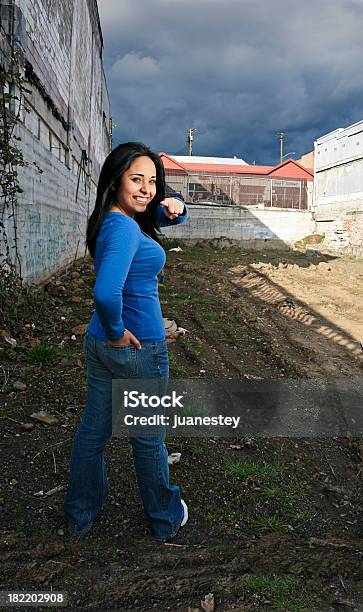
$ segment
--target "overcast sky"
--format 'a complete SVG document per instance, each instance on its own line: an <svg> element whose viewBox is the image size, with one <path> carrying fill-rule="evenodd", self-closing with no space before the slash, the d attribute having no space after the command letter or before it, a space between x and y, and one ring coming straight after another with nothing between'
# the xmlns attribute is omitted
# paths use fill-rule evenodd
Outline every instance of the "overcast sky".
<svg viewBox="0 0 363 612"><path fill-rule="evenodd" d="M130 140L143 141L157 151L187 155L186 136L189 127L195 127L194 155L239 156L249 163L272 164L279 162L278 132L286 132L285 152L296 152L295 159L312 149L314 139L339 127L344 127L363 119L363 0L98 0L104 43L104 60L114 120L114 144Z"/></svg>

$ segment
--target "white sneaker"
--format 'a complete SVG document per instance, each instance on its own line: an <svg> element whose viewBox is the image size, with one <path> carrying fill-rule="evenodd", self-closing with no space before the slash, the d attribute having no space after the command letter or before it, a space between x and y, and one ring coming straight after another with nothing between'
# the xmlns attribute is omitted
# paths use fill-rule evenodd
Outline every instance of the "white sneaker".
<svg viewBox="0 0 363 612"><path fill-rule="evenodd" d="M185 526L185 525L187 522L189 517L188 512L188 507L184 500L182 499L181 498L181 503L183 507L184 514L183 519L181 523L181 527Z"/></svg>

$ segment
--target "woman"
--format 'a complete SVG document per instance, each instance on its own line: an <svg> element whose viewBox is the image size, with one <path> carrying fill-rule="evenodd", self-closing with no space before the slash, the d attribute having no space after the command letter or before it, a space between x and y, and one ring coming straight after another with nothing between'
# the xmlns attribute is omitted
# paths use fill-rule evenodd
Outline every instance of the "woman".
<svg viewBox="0 0 363 612"><path fill-rule="evenodd" d="M165 253L157 239L156 228L181 223L189 215L180 195L165 198L165 182L163 165L158 155L141 143L125 143L114 149L105 160L99 179L95 208L89 220L87 231L87 246L94 260L96 279L94 290L95 310L85 338L85 349L87 369L87 394L86 407L72 447L69 484L64 505L70 532L80 535L88 532L94 519L106 501L108 490L104 448L112 432L112 379L160 379L161 389L165 389L168 376L168 356L162 315L157 291L157 276L165 262ZM169 483L167 452L163 436L131 438L136 475L145 513L156 539L163 541L173 538L188 519L188 510L177 486Z"/></svg>

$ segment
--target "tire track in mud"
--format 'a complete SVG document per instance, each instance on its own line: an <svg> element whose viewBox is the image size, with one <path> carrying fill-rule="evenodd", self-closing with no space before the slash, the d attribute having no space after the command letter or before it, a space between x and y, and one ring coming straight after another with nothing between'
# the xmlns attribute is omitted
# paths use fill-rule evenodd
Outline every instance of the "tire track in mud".
<svg viewBox="0 0 363 612"><path fill-rule="evenodd" d="M231 353L233 350L229 345L217 340L201 317L194 313L190 313L189 317L195 324L199 330L202 330L204 339L213 357L213 363L209 363L211 367L213 364L213 370L220 373L220 377L232 374L237 374L238 377L243 377L243 372L241 367L236 364L236 360L231 357ZM226 335L226 329L221 321L218 328L223 330L223 334ZM232 339L234 346L236 343L236 338Z"/></svg>
<svg viewBox="0 0 363 612"><path fill-rule="evenodd" d="M245 276L241 279L228 279L226 285L228 284L228 294L236 299L236 285L242 289L238 299L243 299L243 307L248 306L249 313L254 312L257 318L257 328L264 333L269 340L270 346L276 350L275 357L285 348L286 356L280 356L285 363L292 371L292 375L321 378L331 374L331 367L337 375L336 360L340 362L340 375L351 375L352 361L356 360L357 372L361 370L356 356L348 353L343 354L344 345L343 334L334 334L341 345L332 343L333 331L325 335L320 331L323 327L324 321L319 315L311 311L304 303L286 297L286 292L279 293L279 299L276 298L274 286L264 295L259 296L250 291L250 287L243 283ZM255 271L249 274L249 281L253 278L261 278L264 285L270 280L264 275ZM332 356L329 363L328 355Z"/></svg>
<svg viewBox="0 0 363 612"><path fill-rule="evenodd" d="M130 542L127 549L132 551L132 561L113 561L105 568L100 567L96 558L90 559L87 568L83 567L82 574L84 590L79 602L83 609L96 610L136 610L142 612L154 609L161 610L186 610L188 606L196 608L207 593L212 592L219 610L229 610L231 605L235 606L242 605L244 610L255 609L238 597L238 589L244 574L268 575L273 567L278 567L287 574L298 577L310 591L316 592L318 582L323 593L331 600L336 586L334 576L340 576L349 589L362 575L361 559L362 553L357 542L339 539L325 540L311 538L307 541L284 534L272 533L257 541L239 540L209 541L208 548L202 545L182 544L172 546L143 543L136 546ZM74 579L78 579L81 566L73 566Z"/></svg>

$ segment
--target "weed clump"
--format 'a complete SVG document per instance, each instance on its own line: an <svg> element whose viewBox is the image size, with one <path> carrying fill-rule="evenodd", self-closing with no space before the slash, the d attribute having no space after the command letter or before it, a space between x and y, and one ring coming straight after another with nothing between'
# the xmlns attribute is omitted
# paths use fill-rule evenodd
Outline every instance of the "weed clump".
<svg viewBox="0 0 363 612"><path fill-rule="evenodd" d="M236 595L241 596L246 600L251 598L256 599L268 604L272 610L277 610L283 612L310 612L314 610L319 610L320 599L315 595L304 591L301 580L293 576L278 575L271 577L247 575L235 586L235 591Z"/></svg>
<svg viewBox="0 0 363 612"><path fill-rule="evenodd" d="M32 364L39 364L44 365L53 361L58 353L57 349L53 347L43 344L39 344L30 350L27 355L27 361Z"/></svg>

